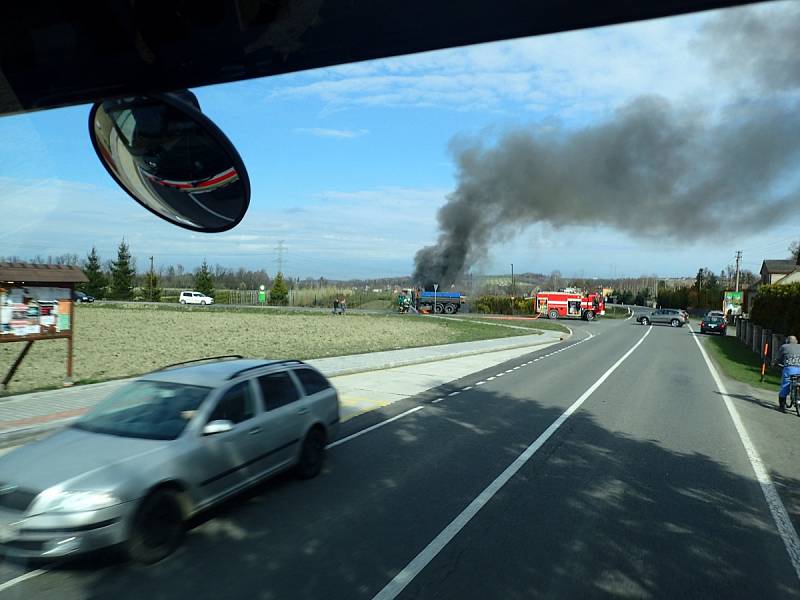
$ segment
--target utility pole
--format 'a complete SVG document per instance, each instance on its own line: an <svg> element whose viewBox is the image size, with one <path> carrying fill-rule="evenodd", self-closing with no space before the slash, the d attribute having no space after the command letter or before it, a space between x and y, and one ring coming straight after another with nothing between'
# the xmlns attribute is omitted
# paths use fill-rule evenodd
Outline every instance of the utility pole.
<svg viewBox="0 0 800 600"><path fill-rule="evenodd" d="M738 292L739 290L739 283L740 263L742 255L742 251L738 250L736 253L736 278L735 291Z"/></svg>
<svg viewBox="0 0 800 600"><path fill-rule="evenodd" d="M511 262L511 313L514 317L514 300L515 293L514 270L514 266Z"/></svg>

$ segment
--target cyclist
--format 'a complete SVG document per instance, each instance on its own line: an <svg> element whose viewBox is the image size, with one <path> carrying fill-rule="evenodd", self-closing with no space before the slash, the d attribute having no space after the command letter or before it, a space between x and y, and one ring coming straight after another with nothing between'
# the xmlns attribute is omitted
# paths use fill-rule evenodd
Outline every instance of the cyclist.
<svg viewBox="0 0 800 600"><path fill-rule="evenodd" d="M779 405L781 412L785 412L786 399L790 389L790 377L794 375L800 375L800 345L796 336L791 335L786 338L786 343L780 347L779 364L783 366L782 383L779 393Z"/></svg>

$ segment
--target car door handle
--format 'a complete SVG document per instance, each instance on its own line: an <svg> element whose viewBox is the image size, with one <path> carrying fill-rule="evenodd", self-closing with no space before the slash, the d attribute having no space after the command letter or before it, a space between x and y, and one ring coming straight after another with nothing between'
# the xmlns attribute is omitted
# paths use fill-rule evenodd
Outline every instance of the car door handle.
<svg viewBox="0 0 800 600"><path fill-rule="evenodd" d="M309 409L307 408L301 408L297 411L299 415L309 414Z"/></svg>
<svg viewBox="0 0 800 600"><path fill-rule="evenodd" d="M261 428L257 427L251 428L248 432L249 435L252 435L260 433L262 431Z"/></svg>

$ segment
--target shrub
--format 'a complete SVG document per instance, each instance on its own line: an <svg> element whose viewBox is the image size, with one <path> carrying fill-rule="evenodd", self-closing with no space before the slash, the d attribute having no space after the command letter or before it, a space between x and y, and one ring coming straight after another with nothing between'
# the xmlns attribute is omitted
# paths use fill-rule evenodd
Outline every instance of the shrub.
<svg viewBox="0 0 800 600"><path fill-rule="evenodd" d="M753 322L774 332L786 335L800 335L800 283L785 285L765 285L760 287L754 300L750 315Z"/></svg>
<svg viewBox="0 0 800 600"><path fill-rule="evenodd" d="M505 296L485 295L477 298L471 307L473 312L491 314L501 314L505 315L518 314L523 314L527 315L534 314L533 309L533 300L518 298L513 299L513 312L512 309L512 298Z"/></svg>

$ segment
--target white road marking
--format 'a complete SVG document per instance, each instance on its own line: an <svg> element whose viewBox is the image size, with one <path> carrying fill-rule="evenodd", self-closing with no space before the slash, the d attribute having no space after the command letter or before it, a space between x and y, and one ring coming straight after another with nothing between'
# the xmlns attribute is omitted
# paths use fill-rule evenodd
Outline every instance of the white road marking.
<svg viewBox="0 0 800 600"><path fill-rule="evenodd" d="M492 377L488 377L486 381L491 381L497 378L494 376L490 376Z"/></svg>
<svg viewBox="0 0 800 600"><path fill-rule="evenodd" d="M500 377L504 376L505 373L499 373L495 376L499 378Z"/></svg>
<svg viewBox="0 0 800 600"><path fill-rule="evenodd" d="M328 444L327 448L332 448L342 444L390 423L407 415L423 409L425 406L418 406L372 426L357 432L351 435Z"/></svg>
<svg viewBox="0 0 800 600"><path fill-rule="evenodd" d="M437 403L441 402L444 398L438 398L434 400L433 399L432 403Z"/></svg>
<svg viewBox="0 0 800 600"><path fill-rule="evenodd" d="M479 381L478 383L477 381L475 385L478 386L482 385L486 383L486 381Z"/></svg>
<svg viewBox="0 0 800 600"><path fill-rule="evenodd" d="M18 584L48 572L43 569L37 569L32 571L25 573L17 577L0 584L0 592L4 591Z"/></svg>
<svg viewBox="0 0 800 600"><path fill-rule="evenodd" d="M651 326L640 339L591 386L488 486L379 592L372 600L394 600L414 579L447 545L492 498L528 461L566 421L627 358L641 345L652 330Z"/></svg>
<svg viewBox="0 0 800 600"><path fill-rule="evenodd" d="M455 391L448 394L449 397L455 396L461 393L459 392L461 391Z"/></svg>
<svg viewBox="0 0 800 600"><path fill-rule="evenodd" d="M513 370L517 370L521 367L520 366L516 366L511 369Z"/></svg>
<svg viewBox="0 0 800 600"><path fill-rule="evenodd" d="M757 479L779 533L783 541L792 564L800 580L800 539L797 532L758 452L751 440L738 412L729 395L727 390L718 373L696 335L692 336L698 347L720 393L742 443ZM694 333L691 325L687 323L689 330Z"/></svg>
<svg viewBox="0 0 800 600"><path fill-rule="evenodd" d="M467 391L473 389L473 386L467 386L461 389L463 390L460 391Z"/></svg>

